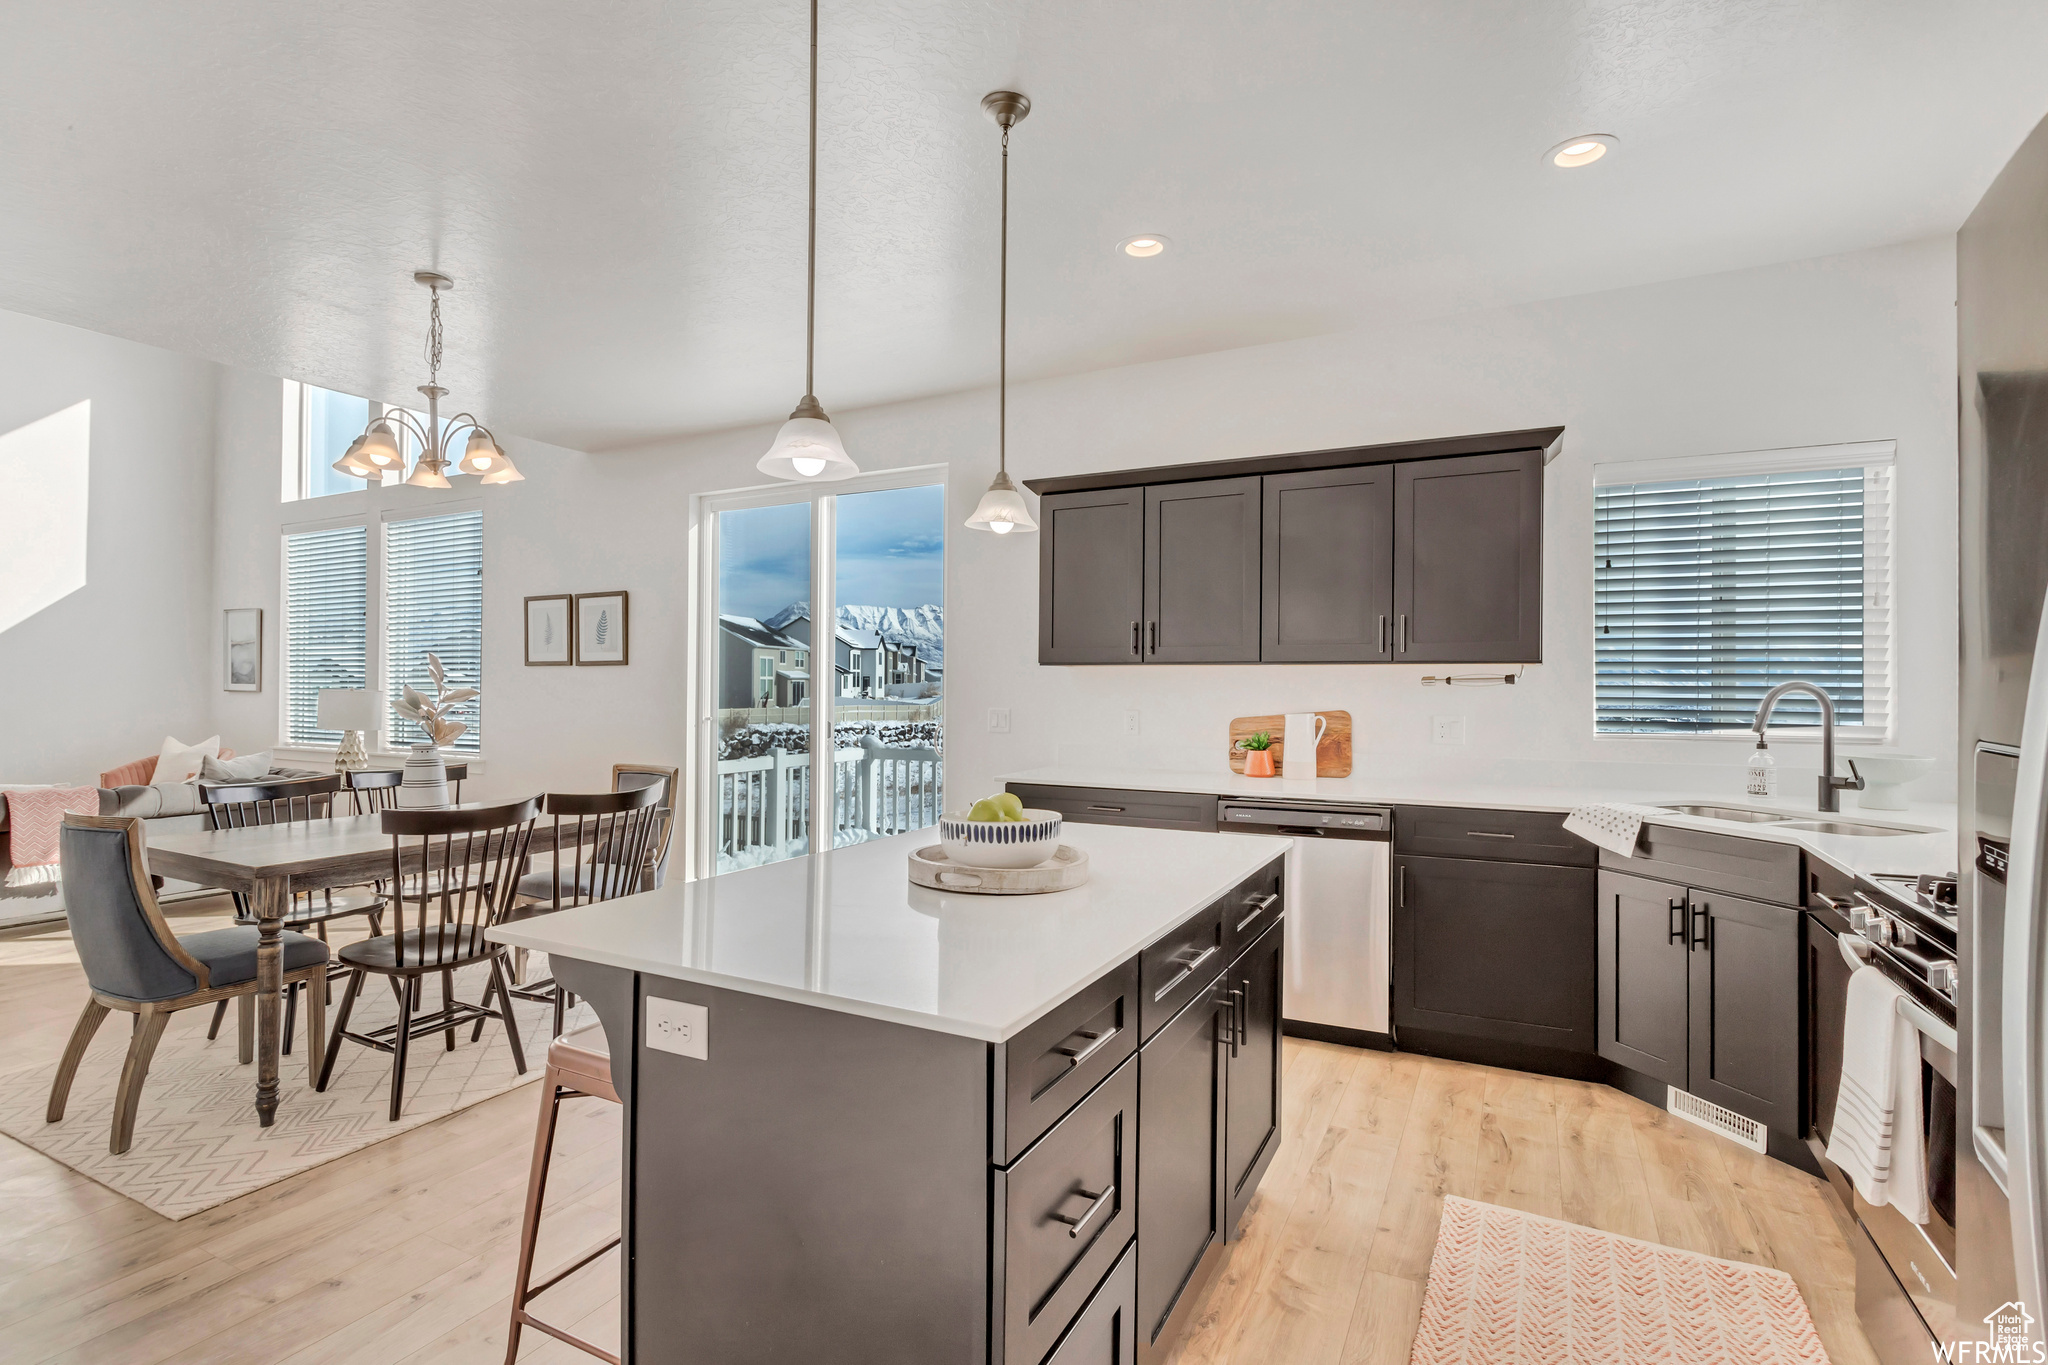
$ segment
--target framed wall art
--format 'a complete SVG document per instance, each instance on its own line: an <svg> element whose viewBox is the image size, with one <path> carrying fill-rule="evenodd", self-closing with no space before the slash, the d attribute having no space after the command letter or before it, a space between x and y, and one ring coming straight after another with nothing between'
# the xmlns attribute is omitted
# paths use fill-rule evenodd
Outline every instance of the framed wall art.
<svg viewBox="0 0 2048 1365"><path fill-rule="evenodd" d="M628 592L620 590L575 595L575 614L576 664L582 666L625 665L628 661Z"/></svg>
<svg viewBox="0 0 2048 1365"><path fill-rule="evenodd" d="M258 608L224 609L224 626L223 691L261 692L262 654L262 609Z"/></svg>
<svg viewBox="0 0 2048 1365"><path fill-rule="evenodd" d="M530 666L567 666L573 663L573 624L574 606L571 594L525 597L525 665Z"/></svg>

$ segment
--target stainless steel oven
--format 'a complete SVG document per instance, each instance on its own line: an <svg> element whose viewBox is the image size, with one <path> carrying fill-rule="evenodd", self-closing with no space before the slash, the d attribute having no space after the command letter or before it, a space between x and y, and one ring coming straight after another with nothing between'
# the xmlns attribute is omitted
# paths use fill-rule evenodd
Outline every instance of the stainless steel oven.
<svg viewBox="0 0 2048 1365"><path fill-rule="evenodd" d="M1818 897L1813 923L1834 935L1838 961L1815 958L1827 975L1815 983L1817 1041L1842 1039L1848 975L1866 964L1883 972L1906 993L1899 1010L1919 1032L1922 1140L1931 1215L1927 1224L1915 1224L1892 1207L1868 1205L1838 1168L1822 1159L1830 1182L1850 1209L1863 1235L1856 1240L1858 1317L1873 1349L1886 1365L1925 1365L1933 1343L1955 1340L1958 1296L1956 1269L1956 1113L1957 1109L1955 892L1953 877L1878 876L1859 880L1847 897ZM1831 1130L1832 1102L1838 1090L1839 1074L1816 1078L1816 1128L1824 1139ZM1840 1068L1841 1046L1824 1048L1830 1066Z"/></svg>

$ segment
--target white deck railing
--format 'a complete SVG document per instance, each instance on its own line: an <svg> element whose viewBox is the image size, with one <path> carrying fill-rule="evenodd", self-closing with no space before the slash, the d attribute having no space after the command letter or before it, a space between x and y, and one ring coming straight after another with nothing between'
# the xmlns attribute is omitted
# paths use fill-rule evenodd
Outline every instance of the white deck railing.
<svg viewBox="0 0 2048 1365"><path fill-rule="evenodd" d="M757 757L718 761L715 768L718 821L718 854L721 860L748 860L784 856L809 846L812 769L810 754L788 754L779 749ZM935 825L942 808L941 756L932 748L890 748L870 741L835 751L832 776L835 834L874 838Z"/></svg>

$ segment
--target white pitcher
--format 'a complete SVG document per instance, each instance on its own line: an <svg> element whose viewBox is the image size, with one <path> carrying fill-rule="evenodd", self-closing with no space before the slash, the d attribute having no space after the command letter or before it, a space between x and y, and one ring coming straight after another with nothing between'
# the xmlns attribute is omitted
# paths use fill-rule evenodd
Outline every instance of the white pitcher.
<svg viewBox="0 0 2048 1365"><path fill-rule="evenodd" d="M1327 727L1327 717L1316 713L1287 713L1283 737L1283 778L1314 778L1317 774L1317 749Z"/></svg>

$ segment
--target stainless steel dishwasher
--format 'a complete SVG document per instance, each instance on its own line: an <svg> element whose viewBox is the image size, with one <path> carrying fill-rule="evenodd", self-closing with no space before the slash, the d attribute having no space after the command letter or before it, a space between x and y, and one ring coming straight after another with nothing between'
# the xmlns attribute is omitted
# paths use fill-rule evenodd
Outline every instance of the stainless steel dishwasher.
<svg viewBox="0 0 2048 1365"><path fill-rule="evenodd" d="M1389 848L1393 811L1381 806L1227 798L1219 801L1218 830L1294 837L1286 861L1288 935L1283 1014L1287 1032L1295 1035L1358 1046L1389 1047Z"/></svg>

